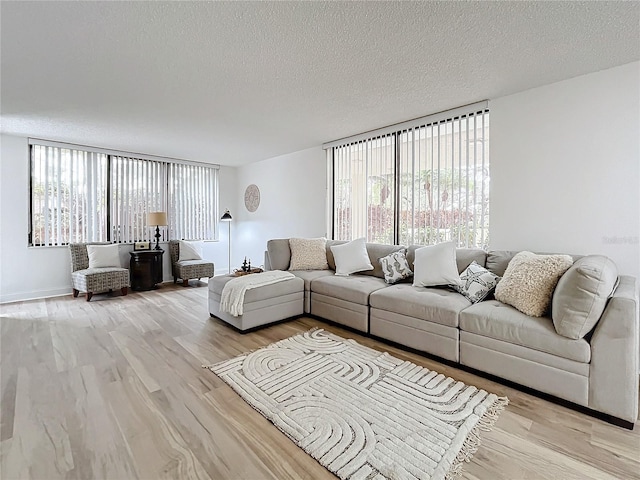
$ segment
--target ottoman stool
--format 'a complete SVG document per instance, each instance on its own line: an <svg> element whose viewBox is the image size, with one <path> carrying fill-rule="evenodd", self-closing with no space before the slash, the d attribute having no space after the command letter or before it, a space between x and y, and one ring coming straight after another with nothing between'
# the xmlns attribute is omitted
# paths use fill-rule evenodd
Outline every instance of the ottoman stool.
<svg viewBox="0 0 640 480"><path fill-rule="evenodd" d="M227 282L237 277L233 275L223 275L209 279L208 291L209 312L212 317L216 317L230 324L239 330L244 331L285 319L298 316L304 314L304 281L300 278L292 278L276 283L247 290L244 298L243 309L243 315L237 317L225 312L220 311L220 305L222 290Z"/></svg>

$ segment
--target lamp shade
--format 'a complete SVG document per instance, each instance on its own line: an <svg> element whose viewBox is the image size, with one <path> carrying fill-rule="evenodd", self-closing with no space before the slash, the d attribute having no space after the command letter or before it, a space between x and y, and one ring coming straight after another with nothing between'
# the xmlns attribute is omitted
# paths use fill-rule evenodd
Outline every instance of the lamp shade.
<svg viewBox="0 0 640 480"><path fill-rule="evenodd" d="M220 220L223 221L228 222L232 221L232 217L228 209L227 208L225 212L223 215Z"/></svg>
<svg viewBox="0 0 640 480"><path fill-rule="evenodd" d="M147 215L147 225L165 226L168 224L167 220L167 216L166 212L149 212Z"/></svg>

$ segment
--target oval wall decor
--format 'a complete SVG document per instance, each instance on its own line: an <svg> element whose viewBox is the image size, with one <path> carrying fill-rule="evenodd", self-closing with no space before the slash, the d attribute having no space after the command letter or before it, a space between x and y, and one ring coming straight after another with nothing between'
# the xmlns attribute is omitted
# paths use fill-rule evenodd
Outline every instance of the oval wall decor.
<svg viewBox="0 0 640 480"><path fill-rule="evenodd" d="M245 206L249 212L254 212L258 209L260 202L260 193L259 189L255 184L251 184L246 188L244 198Z"/></svg>

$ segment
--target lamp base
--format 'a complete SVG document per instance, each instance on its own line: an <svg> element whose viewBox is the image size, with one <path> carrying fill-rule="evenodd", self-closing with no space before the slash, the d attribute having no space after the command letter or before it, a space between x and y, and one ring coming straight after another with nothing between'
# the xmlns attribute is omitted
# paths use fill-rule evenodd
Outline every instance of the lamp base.
<svg viewBox="0 0 640 480"><path fill-rule="evenodd" d="M158 225L156 228L156 232L155 236L156 240L155 250L161 250L160 246L159 245L159 240L161 236L160 234L159 227Z"/></svg>

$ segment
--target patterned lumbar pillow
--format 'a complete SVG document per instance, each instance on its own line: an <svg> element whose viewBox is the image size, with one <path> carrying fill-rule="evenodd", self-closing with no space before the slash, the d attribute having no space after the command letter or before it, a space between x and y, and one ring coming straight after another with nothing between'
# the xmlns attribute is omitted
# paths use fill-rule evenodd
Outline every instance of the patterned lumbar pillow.
<svg viewBox="0 0 640 480"><path fill-rule="evenodd" d="M451 287L466 297L470 302L475 303L482 301L496 286L501 278L480 265L474 260L460 275L460 285L451 285Z"/></svg>
<svg viewBox="0 0 640 480"><path fill-rule="evenodd" d="M496 300L514 307L525 314L536 317L541 317L546 313L550 304L554 290L560 278L571 266L573 261L569 255L538 255L524 250L515 255L509 263L502 279L496 287L495 296Z"/></svg>
<svg viewBox="0 0 640 480"><path fill-rule="evenodd" d="M414 276L406 257L405 250L399 250L401 251L394 252L378 260L383 270L385 282L389 284L394 284L402 280Z"/></svg>
<svg viewBox="0 0 640 480"><path fill-rule="evenodd" d="M329 268L327 261L326 248L326 238L322 237L320 238L290 238L289 242L291 253L291 258L289 270L325 270Z"/></svg>

